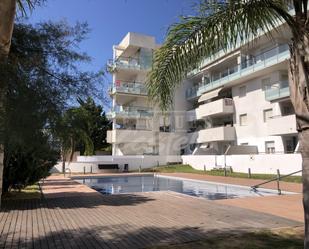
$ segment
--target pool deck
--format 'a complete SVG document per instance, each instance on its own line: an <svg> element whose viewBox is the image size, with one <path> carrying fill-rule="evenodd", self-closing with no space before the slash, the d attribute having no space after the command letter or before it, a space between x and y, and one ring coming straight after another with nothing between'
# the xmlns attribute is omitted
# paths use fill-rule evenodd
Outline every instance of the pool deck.
<svg viewBox="0 0 309 249"><path fill-rule="evenodd" d="M274 215L298 221L302 222L304 219L303 213L302 198L302 184L297 183L285 182L280 182L280 186L281 190L285 191L299 193L297 194L289 195L258 197L259 198L253 197L235 199L217 200L216 202L227 205L239 207ZM247 186L252 186L263 182L263 180L253 179L237 178L218 176L202 175L187 173L171 173L169 174L162 174L162 175L185 178L189 179L202 180L213 182L218 182L228 184L233 184ZM277 182L273 182L263 185L263 188L273 189L277 189Z"/></svg>
<svg viewBox="0 0 309 249"><path fill-rule="evenodd" d="M287 196L277 196L215 201L210 201L171 192L136 193L110 196L104 196L86 186L59 175L50 177L44 182L43 190L45 198L41 200L4 201L2 211L0 215L0 248L110 248L148 248L160 244L176 244L199 240L218 233L238 233L244 230L293 226L302 226L301 220L298 216L294 217L291 213L300 212L298 205L289 205L294 201ZM271 208L276 205L282 211L274 216L272 211L263 210L268 204ZM257 205L255 201L250 199L260 200L261 213L246 205ZM177 175L180 177L195 178L189 175ZM295 194L292 198L301 198L301 194Z"/></svg>

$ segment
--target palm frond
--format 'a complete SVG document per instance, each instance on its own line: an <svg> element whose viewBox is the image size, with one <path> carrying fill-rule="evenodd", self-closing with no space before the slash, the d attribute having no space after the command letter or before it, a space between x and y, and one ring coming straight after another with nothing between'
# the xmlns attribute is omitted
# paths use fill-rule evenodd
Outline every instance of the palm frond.
<svg viewBox="0 0 309 249"><path fill-rule="evenodd" d="M293 17L288 12L288 6L286 1L282 0L232 0L224 2L217 0L210 4L205 4L203 15L192 17L183 17L179 23L172 25L168 31L166 40L162 47L155 52L152 71L148 74L147 84L149 95L155 102L159 103L162 110L167 110L172 104L175 89L186 76L191 71L199 66L202 61L206 57L210 56L222 49L227 49L246 42L258 36L262 30L267 33L278 26L279 22L285 21L291 26L295 25Z"/></svg>
<svg viewBox="0 0 309 249"><path fill-rule="evenodd" d="M46 0L17 0L17 5L23 16L27 15L27 10L33 11L32 10L34 9L35 5L41 4L41 3L45 1Z"/></svg>

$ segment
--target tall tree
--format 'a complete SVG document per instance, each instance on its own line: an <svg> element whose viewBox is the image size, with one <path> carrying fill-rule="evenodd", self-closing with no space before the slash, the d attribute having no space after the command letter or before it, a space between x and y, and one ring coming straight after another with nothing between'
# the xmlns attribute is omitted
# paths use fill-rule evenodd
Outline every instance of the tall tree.
<svg viewBox="0 0 309 249"><path fill-rule="evenodd" d="M54 23L48 22L36 25L16 24L13 34L12 47L5 63L0 63L1 85L3 81L8 87L5 96L3 120L5 133L0 133L0 138L4 145L4 170L6 176L10 176L5 183L5 190L16 183L13 176L18 176L20 182L27 184L31 178L32 171L44 173L41 166L45 165L46 170L54 162L59 146L56 142L54 132L64 109L68 109L68 105L78 97L96 96L97 90L97 82L102 80L100 72L96 73L81 70L81 64L89 62L90 58L78 49L78 45L88 33L87 24L78 24L72 27L64 22ZM24 164L27 170L22 172L22 177L14 173Z"/></svg>
<svg viewBox="0 0 309 249"><path fill-rule="evenodd" d="M96 104L92 98L90 96L85 100L78 98L79 106L70 108L66 110L57 125L57 135L61 142L62 160L62 170L65 171L65 164L67 159L72 160L73 154L76 151L80 151L82 155L94 155L96 151L105 149L110 147L106 140L107 132L111 127L111 122L106 117L101 106Z"/></svg>
<svg viewBox="0 0 309 249"><path fill-rule="evenodd" d="M171 26L163 46L155 53L153 69L149 75L148 82L149 93L155 101L159 102L163 110L168 109L172 103L173 95L175 88L186 76L192 70L198 67L204 58L213 55L221 49L235 48L239 45L245 44L251 40L258 37L263 30L271 39L271 30L278 30L278 24L285 22L292 35L289 43L291 55L289 70L289 75L291 99L295 109L297 122L297 129L299 133L300 149L303 161L303 199L305 218L305 248L309 248L309 95L308 89L309 85L309 33L308 0L234 0L203 0L201 6L202 14L183 18L180 22ZM289 7L293 7L295 11L291 12Z"/></svg>
<svg viewBox="0 0 309 249"><path fill-rule="evenodd" d="M88 117L84 121L85 130L92 141L94 150L93 153L95 154L96 151L107 149L110 147L106 140L107 132L111 127L111 122L107 118L103 110L102 106L96 104L94 100L89 96L86 100L78 99L80 106L76 108L88 114L83 117ZM83 154L85 150L84 145L80 144L78 148Z"/></svg>
<svg viewBox="0 0 309 249"><path fill-rule="evenodd" d="M88 130L88 124L90 120L89 114L85 109L73 107L65 111L63 115L58 122L56 129L56 134L60 141L61 146L62 166L62 172L65 173L65 164L68 157L71 162L75 151L78 144L82 144L84 150L84 154L90 156L94 154L94 147L93 142L91 138L87 132Z"/></svg>
<svg viewBox="0 0 309 249"><path fill-rule="evenodd" d="M0 63L4 63L7 59L8 54L10 50L12 34L13 32L15 18L16 14L16 9L18 5L22 13L25 13L27 6L31 9L35 5L45 0L1 0L0 3ZM7 85L0 77L0 134L4 132L3 128L4 126L3 117L4 113L3 108L3 102L4 102L7 89ZM4 149L3 145L3 141L0 140L0 207L1 205L2 182L3 172L3 163L4 155L3 151Z"/></svg>

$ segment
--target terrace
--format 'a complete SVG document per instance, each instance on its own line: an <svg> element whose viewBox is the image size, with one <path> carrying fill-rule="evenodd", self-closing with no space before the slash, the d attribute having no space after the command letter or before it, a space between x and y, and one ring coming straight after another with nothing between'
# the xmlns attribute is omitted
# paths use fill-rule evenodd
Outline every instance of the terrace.
<svg viewBox="0 0 309 249"><path fill-rule="evenodd" d="M126 94L131 94L138 95L147 96L147 90L146 85L142 83L128 82L116 82L111 88L111 94L117 93Z"/></svg>
<svg viewBox="0 0 309 249"><path fill-rule="evenodd" d="M240 66L234 66L224 69L223 71L217 72L211 78L206 81L202 82L197 86L192 87L187 89L186 95L187 99L193 99L200 96L204 93L214 89L218 88L234 81L239 80L249 75L253 77L255 73L282 62L290 58L289 46L284 44L276 47L268 51L262 53L249 60L242 61Z"/></svg>
<svg viewBox="0 0 309 249"><path fill-rule="evenodd" d="M108 113L108 117L111 118L122 118L124 117L129 118L149 118L153 117L154 114L152 108L146 107L128 106L117 106L113 109L112 109L110 113Z"/></svg>
<svg viewBox="0 0 309 249"><path fill-rule="evenodd" d="M279 83L275 86L272 86L266 89L265 92L265 99L268 101L276 101L290 96L289 84L288 81L284 81L282 82L277 82Z"/></svg>

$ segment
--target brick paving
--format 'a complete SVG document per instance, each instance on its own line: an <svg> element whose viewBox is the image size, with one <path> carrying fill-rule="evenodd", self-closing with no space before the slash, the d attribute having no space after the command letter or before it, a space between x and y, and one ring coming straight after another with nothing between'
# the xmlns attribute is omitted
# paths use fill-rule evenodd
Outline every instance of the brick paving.
<svg viewBox="0 0 309 249"><path fill-rule="evenodd" d="M41 200L4 201L2 210L0 214L0 248L92 248L146 248L160 244L174 244L195 241L220 232L232 233L250 229L271 228L302 225L297 219L293 220L265 213L258 212L245 208L227 205L216 201L210 201L171 192L162 192L142 193L104 196L86 186L77 183L69 179L58 176L54 176L47 179L43 188L45 198Z"/></svg>

